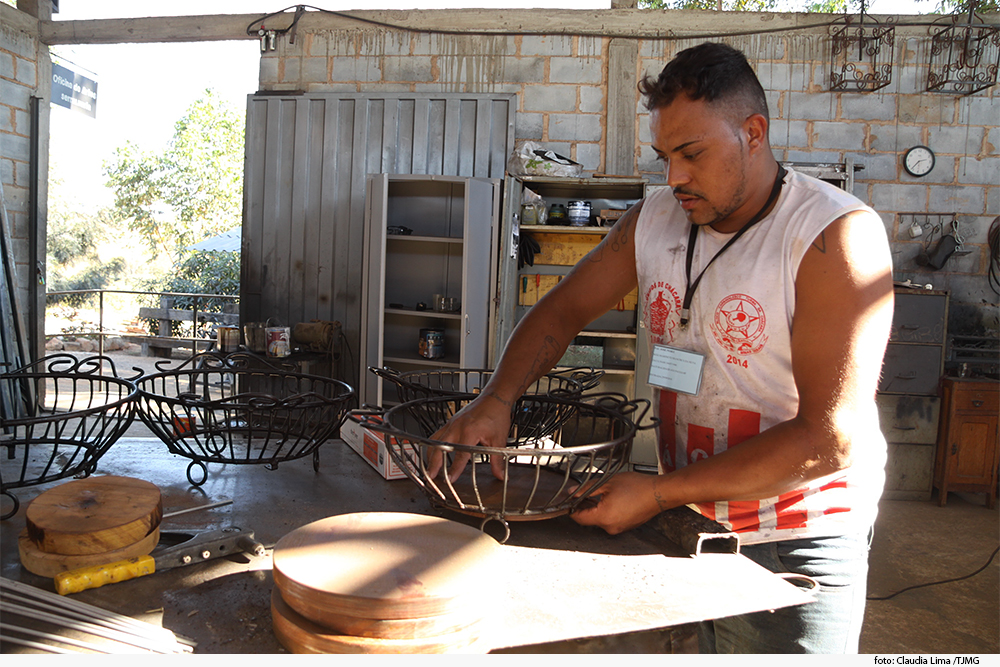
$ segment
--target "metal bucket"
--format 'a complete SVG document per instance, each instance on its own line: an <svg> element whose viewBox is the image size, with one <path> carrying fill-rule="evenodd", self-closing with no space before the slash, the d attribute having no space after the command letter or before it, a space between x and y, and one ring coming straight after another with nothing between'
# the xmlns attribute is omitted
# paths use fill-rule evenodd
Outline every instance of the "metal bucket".
<svg viewBox="0 0 1000 667"><path fill-rule="evenodd" d="M217 337L217 347L221 352L226 353L237 352L239 345L239 331L238 327L232 326L221 326L216 329Z"/></svg>
<svg viewBox="0 0 1000 667"><path fill-rule="evenodd" d="M251 352L259 354L265 354L267 350L266 327L263 323L257 322L244 324L244 336L245 344Z"/></svg>

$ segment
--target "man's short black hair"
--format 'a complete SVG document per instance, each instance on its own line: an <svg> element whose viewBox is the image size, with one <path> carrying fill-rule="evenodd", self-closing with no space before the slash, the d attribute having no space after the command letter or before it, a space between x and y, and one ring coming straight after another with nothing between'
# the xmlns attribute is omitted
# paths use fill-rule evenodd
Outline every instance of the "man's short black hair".
<svg viewBox="0 0 1000 667"><path fill-rule="evenodd" d="M705 43L680 51L664 68L656 79L648 75L639 82L639 90L646 98L644 104L648 110L669 106L680 93L693 100L704 100L710 103L721 102L735 111L745 112L742 118L733 118L739 122L757 112L768 118L767 102L762 86L743 53L726 44L716 43Z"/></svg>

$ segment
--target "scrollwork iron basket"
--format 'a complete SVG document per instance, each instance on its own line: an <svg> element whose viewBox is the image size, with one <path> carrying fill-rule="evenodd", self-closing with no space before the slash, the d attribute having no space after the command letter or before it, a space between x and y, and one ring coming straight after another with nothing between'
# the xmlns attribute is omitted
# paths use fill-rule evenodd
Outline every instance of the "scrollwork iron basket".
<svg viewBox="0 0 1000 667"><path fill-rule="evenodd" d="M72 476L85 477L95 471L98 461L129 428L135 417L136 387L130 380L119 377L112 359L98 355L79 358L71 354L62 353L49 356L0 376L0 492L14 503L0 518L7 519L17 513L20 503L10 489L42 484Z"/></svg>
<svg viewBox="0 0 1000 667"><path fill-rule="evenodd" d="M354 388L341 381L326 377L294 372L291 368L245 353L219 354L205 353L187 359L174 369L157 364L158 372L137 379L139 417L172 453L191 459L187 472L188 481L198 487L207 480L207 463L236 464L262 464L272 470L281 462L312 455L314 470L319 468L318 448L336 434L355 399Z"/></svg>
<svg viewBox="0 0 1000 667"><path fill-rule="evenodd" d="M395 385L401 403L424 398L478 394L492 377L494 371L490 369L438 369L401 372L388 367L369 367L368 371ZM527 389L524 394L545 394L573 398L591 390L598 386L604 374L603 370L588 368L572 368L546 374Z"/></svg>
<svg viewBox="0 0 1000 667"><path fill-rule="evenodd" d="M597 394L575 399L544 395L525 395L516 404L506 447L500 448L454 444L435 440L431 437L461 408L476 397L472 396L417 399L361 418L366 427L381 434L392 459L423 491L433 505L482 518L482 527L491 521L500 521L509 537L509 521L539 520L567 514L593 496L609 478L628 467L633 439L638 430L654 427L658 420L639 426L649 409L648 400L631 401L618 394ZM444 472L459 453L471 454L471 459L459 477L452 482ZM446 460L441 472L430 476L431 455L441 455ZM496 479L491 472L490 457L499 457L504 479Z"/></svg>

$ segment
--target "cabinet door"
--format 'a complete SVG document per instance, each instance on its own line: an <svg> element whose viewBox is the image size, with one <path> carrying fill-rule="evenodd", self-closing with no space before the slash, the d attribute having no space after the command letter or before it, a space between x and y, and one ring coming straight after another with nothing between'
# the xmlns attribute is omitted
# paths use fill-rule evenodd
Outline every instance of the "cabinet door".
<svg viewBox="0 0 1000 667"><path fill-rule="evenodd" d="M980 415L956 414L952 418L949 429L946 455L951 457L948 476L950 484L967 484L990 485L993 478L993 471L996 465L997 432L998 420L995 415Z"/></svg>

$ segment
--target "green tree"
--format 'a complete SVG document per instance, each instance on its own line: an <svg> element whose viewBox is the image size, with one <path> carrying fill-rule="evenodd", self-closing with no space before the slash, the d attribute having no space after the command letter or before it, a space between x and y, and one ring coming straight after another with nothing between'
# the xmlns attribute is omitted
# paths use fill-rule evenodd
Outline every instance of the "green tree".
<svg viewBox="0 0 1000 667"><path fill-rule="evenodd" d="M1000 12L1000 1L996 0L915 0L919 3L924 3L934 6L933 13L946 14L968 14L971 5L977 13L995 13Z"/></svg>
<svg viewBox="0 0 1000 667"><path fill-rule="evenodd" d="M178 255L191 243L239 226L241 220L244 141L244 117L209 88L203 97L194 102L174 125L174 134L165 151L144 151L132 141L117 149L113 158L103 165L108 186L114 190L117 213L127 222L130 229L140 232L155 254L165 251Z"/></svg>
<svg viewBox="0 0 1000 667"><path fill-rule="evenodd" d="M114 234L120 223L115 219L112 211L103 208L95 213L83 212L81 207L67 203L57 194L62 181L56 177L50 177L51 185L47 223L46 254L46 276L47 290L51 292L107 288L124 273L127 264L123 258L117 256L103 262L99 252L99 245L110 235ZM91 295L52 295L50 303L63 303L75 307L80 307L91 300Z"/></svg>

